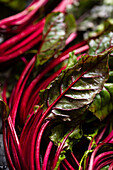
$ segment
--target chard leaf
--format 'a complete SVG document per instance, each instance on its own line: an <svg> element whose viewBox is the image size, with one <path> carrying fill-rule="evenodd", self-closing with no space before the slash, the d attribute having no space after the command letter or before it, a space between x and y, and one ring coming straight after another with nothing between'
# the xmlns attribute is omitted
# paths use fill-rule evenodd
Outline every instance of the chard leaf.
<svg viewBox="0 0 113 170"><path fill-rule="evenodd" d="M67 65L67 69L73 67L77 62L77 57L74 53L74 51L73 51L69 53L69 57Z"/></svg>
<svg viewBox="0 0 113 170"><path fill-rule="evenodd" d="M47 89L42 91L40 94L41 99L41 103L43 103L44 108L43 106L44 111L48 109L49 110L48 117L54 117L56 116L60 118L62 117L63 120L74 120L74 118L76 123L77 119L81 114L82 116L85 111L90 103L94 100L95 97L102 89L106 80L107 80L109 75L108 64L108 55L112 49L112 48L99 55L95 56L86 55L81 58L73 67L65 69L48 87Z"/></svg>
<svg viewBox="0 0 113 170"><path fill-rule="evenodd" d="M72 130L70 127L67 127L67 124L61 123L60 124L56 126L51 130L51 134L50 138L54 143L55 145L59 146L63 140L66 135ZM74 129L74 130L69 136L65 143L66 144L62 147L65 148L65 151L69 149L72 150L73 145L78 142L78 141L82 136L83 134L81 129L79 125Z"/></svg>
<svg viewBox="0 0 113 170"><path fill-rule="evenodd" d="M43 65L41 64L43 64L65 47L65 41L70 34L76 30L76 26L74 18L71 14L64 15L66 14L59 12L55 12L53 13L52 13L47 16L43 32L43 35L41 47L40 47L38 56L37 57L37 64Z"/></svg>
<svg viewBox="0 0 113 170"><path fill-rule="evenodd" d="M89 55L95 55L100 53L104 51L110 47L112 47L113 45L113 32L109 32L109 33L103 35L96 39L93 39L89 41Z"/></svg>
<svg viewBox="0 0 113 170"><path fill-rule="evenodd" d="M67 150L71 150L71 152L74 145L75 144L79 141L83 134L81 129L80 126L77 126L74 130L69 136L67 140L66 139L64 146L63 144L63 148L61 152L55 168L56 170L60 164L62 160L66 158L66 152ZM60 145L63 141L65 136L67 136L67 134L73 129L68 129L67 131L67 127L66 127L63 122L62 124L60 124L54 127L51 131L52 132L50 138L54 143L55 145L60 146Z"/></svg>
<svg viewBox="0 0 113 170"><path fill-rule="evenodd" d="M107 165L102 168L99 170L108 170L109 169L109 165Z"/></svg>
<svg viewBox="0 0 113 170"><path fill-rule="evenodd" d="M110 19L109 17L106 21L105 19L104 22L103 22L97 26L96 30L93 31L88 34L88 36L89 38L94 37L96 37L104 33L104 32L108 32L113 31L113 20L111 16ZM112 7L113 9L113 6Z"/></svg>
<svg viewBox="0 0 113 170"><path fill-rule="evenodd" d="M93 102L90 106L89 109L95 116L101 120L102 120L109 114L110 114L113 109L113 83L105 83L103 88L101 92L98 94L96 96Z"/></svg>

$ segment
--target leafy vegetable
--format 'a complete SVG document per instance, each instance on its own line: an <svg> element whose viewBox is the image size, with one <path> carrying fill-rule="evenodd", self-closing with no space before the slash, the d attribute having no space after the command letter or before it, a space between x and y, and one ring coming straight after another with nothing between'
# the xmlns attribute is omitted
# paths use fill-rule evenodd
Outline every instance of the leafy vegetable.
<svg viewBox="0 0 113 170"><path fill-rule="evenodd" d="M101 120L105 119L106 115L107 117L109 113L110 114L113 109L113 103L112 105L113 101L112 96L113 96L112 91L113 93L112 89L113 85L111 84L105 84L103 90L98 94L96 96L93 102L89 108L90 111L92 112Z"/></svg>
<svg viewBox="0 0 113 170"><path fill-rule="evenodd" d="M39 50L39 53L37 57L37 66L38 64L41 65L45 63L45 62L49 60L52 56L57 55L58 51L61 51L65 46L65 42L68 36L73 32L75 32L75 28L76 29L74 17L70 14L66 15L66 17L63 13L57 12L49 14L46 20L43 32L43 36L41 46Z"/></svg>
<svg viewBox="0 0 113 170"><path fill-rule="evenodd" d="M113 32L108 32L110 33L105 34L94 40L92 38L89 42L89 48L90 46L89 50L89 54L91 55L95 55L100 53L113 46Z"/></svg>
<svg viewBox="0 0 113 170"><path fill-rule="evenodd" d="M82 57L74 66L63 71L61 75L54 81L50 84L48 88L41 93L41 97L42 101L46 101L44 103L44 110L48 109L46 108L52 106L52 108L50 116L54 115L70 119L76 118L84 113L85 109L86 109L88 104L90 104L93 100L96 94L100 92L105 82L108 78L108 52L103 53L103 54L95 56L91 56L87 55Z"/></svg>
<svg viewBox="0 0 113 170"><path fill-rule="evenodd" d="M112 10L112 3L107 1L100 1L80 0L79 2L72 0L71 1L65 0L55 2L52 0L33 0L30 5L18 14L5 18L0 21L0 35L1 39L0 52L0 111L2 116L3 138L7 162L9 169L29 169L34 170L59 169L100 170L104 168L113 169L113 109L113 24L111 16ZM103 16L102 9L106 15ZM82 39L86 36L87 40ZM16 68L16 75L14 72Z"/></svg>

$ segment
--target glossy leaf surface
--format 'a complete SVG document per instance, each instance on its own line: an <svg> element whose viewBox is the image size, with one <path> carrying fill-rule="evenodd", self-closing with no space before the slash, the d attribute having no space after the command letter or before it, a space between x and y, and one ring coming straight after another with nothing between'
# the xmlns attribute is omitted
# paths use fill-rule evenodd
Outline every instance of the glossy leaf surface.
<svg viewBox="0 0 113 170"><path fill-rule="evenodd" d="M74 18L71 14L66 15L62 13L58 12L53 12L55 13L52 13L47 16L44 28L43 33L42 43L40 47L38 57L37 55L37 60L38 64L42 65L43 64L50 59L50 58L56 54L58 54L58 51L62 50L65 46L65 42L68 36L73 32L75 32L76 28L76 26Z"/></svg>
<svg viewBox="0 0 113 170"><path fill-rule="evenodd" d="M96 39L93 39L89 41L89 48L90 46L89 51L89 55L95 55L100 53L104 51L110 47L112 47L113 45L113 32L109 32L109 33L103 35Z"/></svg>
<svg viewBox="0 0 113 170"><path fill-rule="evenodd" d="M101 120L102 120L109 114L110 114L113 109L113 83L105 83L105 84L102 91L98 94L96 96L93 102L89 108L90 111L93 112L94 115Z"/></svg>
<svg viewBox="0 0 113 170"><path fill-rule="evenodd" d="M102 89L106 80L108 79L108 55L109 51L106 51L106 52L100 55L95 56L91 56L87 55L82 57L73 67L65 69L60 76L56 78L56 80L51 83L46 90L43 90L41 94L42 104L44 101L44 110L45 110L52 105L52 107L51 112L49 116L57 115L66 118L70 120L71 119L76 118L82 114L83 114L85 110L88 106L94 99L94 98L98 92L99 93Z"/></svg>

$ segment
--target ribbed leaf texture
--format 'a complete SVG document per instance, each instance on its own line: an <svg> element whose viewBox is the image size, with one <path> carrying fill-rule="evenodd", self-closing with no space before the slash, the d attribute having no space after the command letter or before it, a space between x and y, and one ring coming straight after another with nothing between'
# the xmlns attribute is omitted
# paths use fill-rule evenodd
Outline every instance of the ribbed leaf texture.
<svg viewBox="0 0 113 170"><path fill-rule="evenodd" d="M50 110L49 116L55 117L54 116L64 117L64 120L71 120L78 117L79 116L84 113L85 110L88 106L94 99L94 98L102 89L106 80L108 79L108 75L109 71L108 66L108 53L113 49L108 49L110 50L106 51L100 55L95 56L91 56L87 55L83 56L73 67L65 69L56 79L56 80L51 83L46 90L42 90L40 94L41 98L41 104L43 103L44 107L44 111L45 110L50 107L51 107L51 112Z"/></svg>
<svg viewBox="0 0 113 170"><path fill-rule="evenodd" d="M102 52L110 47L113 47L113 32L108 32L110 33L107 33L103 35L96 39L93 39L89 41L89 55L96 55Z"/></svg>
<svg viewBox="0 0 113 170"><path fill-rule="evenodd" d="M55 12L53 13L52 13L47 16L44 28L43 33L42 43L40 47L38 56L37 57L37 63L41 65L45 63L47 61L53 56L58 53L58 51L62 50L65 46L65 42L68 36L73 32L75 32L76 28L75 20L73 16L70 14L65 15L64 13L59 12Z"/></svg>

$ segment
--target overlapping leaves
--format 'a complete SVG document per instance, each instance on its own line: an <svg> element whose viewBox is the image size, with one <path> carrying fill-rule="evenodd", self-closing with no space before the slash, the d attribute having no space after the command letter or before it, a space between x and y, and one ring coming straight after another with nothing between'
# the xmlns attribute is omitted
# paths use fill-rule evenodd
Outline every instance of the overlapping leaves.
<svg viewBox="0 0 113 170"><path fill-rule="evenodd" d="M47 61L53 56L58 54L58 51L62 50L65 46L65 42L68 36L73 32L75 32L76 28L76 26L74 18L71 14L66 15L63 13L59 12L55 12L53 13L52 13L47 16L43 32L43 35L41 47L40 47L38 56L37 57L37 63L41 65L45 63Z"/></svg>
<svg viewBox="0 0 113 170"><path fill-rule="evenodd" d="M109 115L113 109L113 83L105 83L103 88L101 92L98 94L96 96L93 102L89 108L90 111L93 112L94 115L101 120L103 120L107 115L108 117L108 113Z"/></svg>
<svg viewBox="0 0 113 170"><path fill-rule="evenodd" d="M109 74L108 65L108 60L109 52L113 49L109 49L100 55L93 56L87 55L83 56L73 67L65 69L59 77L49 85L47 89L42 91L41 94L42 103L44 104L44 110L45 110L52 105L52 108L50 113L49 116L51 116L55 115L69 119L77 118L78 117L82 114L83 114L85 110L88 106L94 99L94 98L102 89L106 80L108 79L108 72Z"/></svg>

